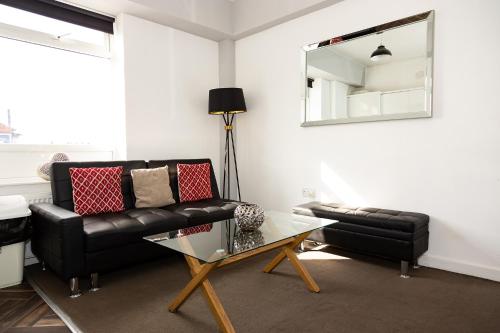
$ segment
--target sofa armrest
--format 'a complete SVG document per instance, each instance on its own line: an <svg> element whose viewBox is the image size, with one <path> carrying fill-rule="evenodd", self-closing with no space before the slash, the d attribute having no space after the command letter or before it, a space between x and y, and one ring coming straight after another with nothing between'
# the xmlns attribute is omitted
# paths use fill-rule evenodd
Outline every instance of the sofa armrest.
<svg viewBox="0 0 500 333"><path fill-rule="evenodd" d="M84 254L84 243L83 220L81 216L73 212L52 204L42 203L29 205L32 212L32 223L33 227L32 244L33 253L49 267L65 279L81 276L84 272L85 265Z"/></svg>

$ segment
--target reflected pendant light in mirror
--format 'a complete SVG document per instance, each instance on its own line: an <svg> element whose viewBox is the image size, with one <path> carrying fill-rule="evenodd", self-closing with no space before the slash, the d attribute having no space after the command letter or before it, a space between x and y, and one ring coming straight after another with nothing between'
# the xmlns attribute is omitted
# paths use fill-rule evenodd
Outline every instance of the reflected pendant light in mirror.
<svg viewBox="0 0 500 333"><path fill-rule="evenodd" d="M392 54L390 50L385 47L382 43L382 32L380 32L381 38L380 44L375 51L371 54L370 59L375 62L378 61L385 59L391 56L392 56Z"/></svg>

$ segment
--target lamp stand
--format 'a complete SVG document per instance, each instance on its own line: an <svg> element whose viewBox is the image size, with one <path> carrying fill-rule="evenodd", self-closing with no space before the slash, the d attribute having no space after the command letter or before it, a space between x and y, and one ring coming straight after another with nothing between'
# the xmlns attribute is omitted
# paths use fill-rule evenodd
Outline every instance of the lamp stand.
<svg viewBox="0 0 500 333"><path fill-rule="evenodd" d="M226 132L225 149L224 169L223 178L223 182L222 195L223 199L230 199L231 195L231 177L231 149L232 151L236 180L238 199L238 201L241 201L241 197L239 181L238 171L235 148L234 146L233 127L234 114L223 114L224 125L225 124L224 128ZM225 183L227 178L227 184Z"/></svg>

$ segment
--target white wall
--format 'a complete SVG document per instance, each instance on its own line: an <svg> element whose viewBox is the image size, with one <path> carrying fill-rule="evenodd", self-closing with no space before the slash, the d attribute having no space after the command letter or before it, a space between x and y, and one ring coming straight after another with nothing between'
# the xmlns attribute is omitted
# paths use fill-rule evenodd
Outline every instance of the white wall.
<svg viewBox="0 0 500 333"><path fill-rule="evenodd" d="M219 75L219 87L234 87L235 81L235 41L227 39L228 40L223 40L218 43Z"/></svg>
<svg viewBox="0 0 500 333"><path fill-rule="evenodd" d="M361 89L367 89L371 91L386 91L399 90L420 87L424 87L425 81L426 64L427 60L424 56L420 58L406 59L405 60L370 66L365 68L365 86Z"/></svg>
<svg viewBox="0 0 500 333"><path fill-rule="evenodd" d="M317 199L421 212L431 215L430 247L422 262L427 265L500 280L500 218L498 211L500 196L500 117L498 97L500 70L500 45L498 41L500 2L493 0L475 2L444 0L378 0L347 0L335 5L272 28L236 42L236 84L244 88L249 112L239 119L239 157L243 199L261 204L267 209L290 210L292 206L309 200L301 197L302 187L316 188ZM434 115L432 119L403 120L303 128L299 127L302 80L300 73L300 50L303 45L419 13L436 9L435 50Z"/></svg>
<svg viewBox="0 0 500 333"><path fill-rule="evenodd" d="M208 115L208 90L218 86L218 46L216 42L128 15L120 15L117 23L119 44L123 58L120 62L124 69L124 84L127 154L127 159L159 159L182 158L200 158L207 157L212 159L217 169L219 160L220 128L220 118Z"/></svg>

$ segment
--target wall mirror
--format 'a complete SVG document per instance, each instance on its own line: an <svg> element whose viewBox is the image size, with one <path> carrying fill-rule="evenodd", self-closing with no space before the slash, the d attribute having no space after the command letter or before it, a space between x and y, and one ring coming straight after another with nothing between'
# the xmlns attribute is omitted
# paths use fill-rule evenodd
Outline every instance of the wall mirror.
<svg viewBox="0 0 500 333"><path fill-rule="evenodd" d="M434 11L416 15L317 43L305 46L303 50L302 65L304 88L302 126L311 126L385 120L432 117L432 84Z"/></svg>

